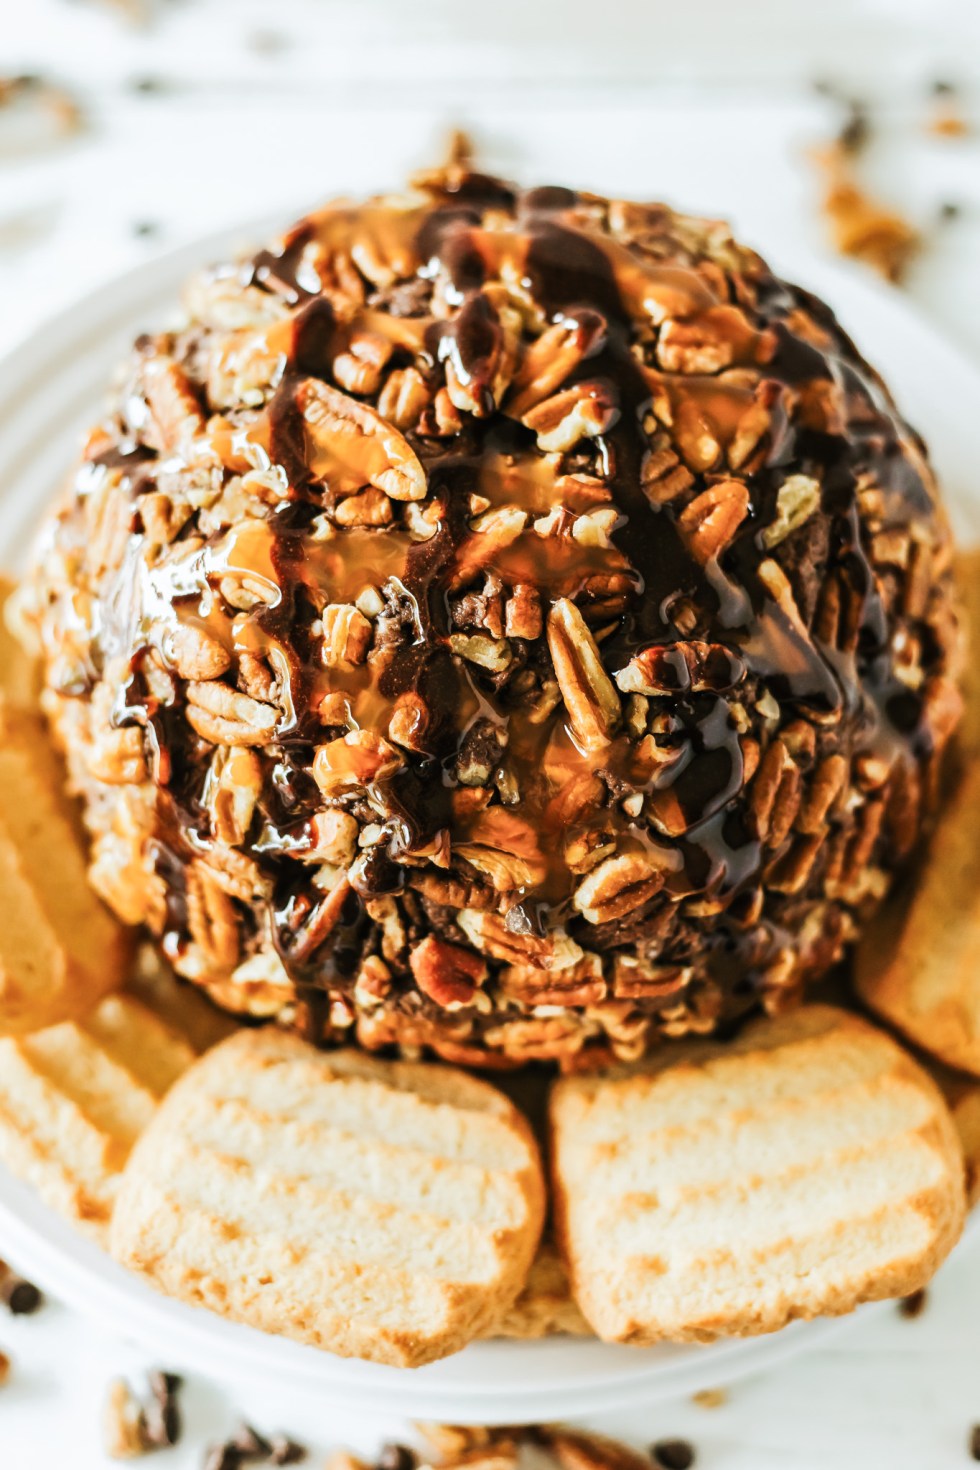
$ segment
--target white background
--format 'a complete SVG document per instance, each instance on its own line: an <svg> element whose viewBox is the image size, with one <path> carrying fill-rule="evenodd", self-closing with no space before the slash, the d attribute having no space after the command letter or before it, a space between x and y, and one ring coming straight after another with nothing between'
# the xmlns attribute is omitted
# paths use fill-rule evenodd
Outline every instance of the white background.
<svg viewBox="0 0 980 1470"><path fill-rule="evenodd" d="M804 156L835 124L834 108L811 90L815 77L833 78L873 103L877 134L864 164L871 184L924 228L929 245L907 282L906 292L980 364L980 7L975 0L672 0L671 5L610 0L483 0L158 0L143 28L124 21L117 6L74 0L0 0L0 75L34 71L68 86L81 103L86 126L68 140L57 140L28 112L0 113L0 353L63 305L152 254L242 219L283 211L284 218L328 193L386 187L434 158L450 125L471 128L485 163L515 175L664 197L682 207L730 216L741 233L783 262L822 247L814 178ZM980 1419L980 1252L973 1250L940 1274L923 1317L909 1322L887 1307L810 1355L732 1389L727 1405L711 1411L683 1402L604 1422L644 1443L663 1435L690 1435L706 1470L885 1470L948 1470L967 1465L969 1428ZM0 1391L0 1470L103 1470L98 1421L102 1391L110 1373L148 1365L145 1356L57 1306L29 1320L0 1320L0 1344L16 1361L12 1381ZM318 1414L271 1394L262 1402L196 1381L189 1386L186 1448L153 1459L161 1470L190 1470L244 1407L265 1429L281 1426L314 1437L322 1450L344 1438L369 1450L390 1423L356 1424L332 1405ZM937 77L957 81L976 130L972 140L938 141L926 135L930 85ZM961 218L937 228L934 217L944 200L963 206Z"/></svg>

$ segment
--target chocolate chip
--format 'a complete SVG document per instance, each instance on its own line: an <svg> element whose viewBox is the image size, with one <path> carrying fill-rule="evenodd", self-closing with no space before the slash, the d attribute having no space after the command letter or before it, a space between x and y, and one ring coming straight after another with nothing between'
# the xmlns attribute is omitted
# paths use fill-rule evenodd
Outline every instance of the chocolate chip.
<svg viewBox="0 0 980 1470"><path fill-rule="evenodd" d="M378 1458L377 1463L378 1470L414 1470L418 1462L418 1457L412 1449L402 1444L390 1442L384 1445Z"/></svg>
<svg viewBox="0 0 980 1470"><path fill-rule="evenodd" d="M902 1317L912 1319L919 1317L923 1312L927 1304L927 1294L924 1289L915 1292L904 1298L899 1303L899 1312Z"/></svg>
<svg viewBox="0 0 980 1470"><path fill-rule="evenodd" d="M179 1375L154 1369L148 1375L148 1384L152 1398L144 1411L145 1438L152 1447L166 1448L176 1445L181 1437L182 1425L177 1396L183 1382Z"/></svg>
<svg viewBox="0 0 980 1470"><path fill-rule="evenodd" d="M955 83L946 78L937 78L933 80L930 88L932 95L937 97L954 95L958 91Z"/></svg>
<svg viewBox="0 0 980 1470"><path fill-rule="evenodd" d="M856 153L866 145L870 136L870 118L866 108L861 102L853 101L849 103L848 116L838 134L838 142L848 153Z"/></svg>
<svg viewBox="0 0 980 1470"><path fill-rule="evenodd" d="M243 1462L240 1453L231 1442L209 1446L202 1465L202 1470L239 1470Z"/></svg>
<svg viewBox="0 0 980 1470"><path fill-rule="evenodd" d="M962 205L955 201L948 200L941 203L938 211L940 220L949 221L959 218L963 212Z"/></svg>
<svg viewBox="0 0 980 1470"><path fill-rule="evenodd" d="M659 1470L689 1470L695 1461L695 1451L690 1443L681 1439L657 1441L651 1448L652 1459Z"/></svg>
<svg viewBox="0 0 980 1470"><path fill-rule="evenodd" d="M160 226L158 222L150 220L141 220L132 222L131 228L134 235L141 238L149 238L158 234L160 230Z"/></svg>
<svg viewBox="0 0 980 1470"><path fill-rule="evenodd" d="M42 1293L35 1285L13 1273L7 1272L0 1283L0 1298L13 1315L30 1315L37 1311L43 1301Z"/></svg>
<svg viewBox="0 0 980 1470"><path fill-rule="evenodd" d="M267 1459L271 1453L272 1447L269 1441L251 1426L243 1422L230 1440L231 1444L243 1460L253 1459L258 1460Z"/></svg>
<svg viewBox="0 0 980 1470"><path fill-rule="evenodd" d="M306 1459L307 1451L305 1447L283 1435L274 1435L271 1439L268 1460L271 1465L278 1466L284 1466L299 1463Z"/></svg>
<svg viewBox="0 0 980 1470"><path fill-rule="evenodd" d="M971 1458L976 1461L980 1461L980 1423L973 1426L970 1436L969 1447Z"/></svg>

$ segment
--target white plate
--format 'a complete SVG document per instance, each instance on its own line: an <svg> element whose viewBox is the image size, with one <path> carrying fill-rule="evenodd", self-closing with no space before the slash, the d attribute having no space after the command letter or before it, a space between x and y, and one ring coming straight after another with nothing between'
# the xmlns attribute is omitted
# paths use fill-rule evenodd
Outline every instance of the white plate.
<svg viewBox="0 0 980 1470"><path fill-rule="evenodd" d="M242 1384L277 1384L349 1407L460 1422L514 1422L593 1414L717 1386L819 1343L842 1324L835 1322L799 1323L774 1336L701 1348L661 1347L639 1350L570 1339L473 1345L454 1358L411 1372L344 1360L242 1327L159 1296L78 1235L0 1167L0 1251L54 1294L117 1332L145 1343L155 1359ZM263 224L192 245L142 267L58 316L0 364L0 560L14 566L21 560L40 512L73 460L79 433L98 413L110 372L137 332L168 320L182 282L193 268L272 232ZM869 359L882 369L905 413L929 442L960 536L972 538L980 521L976 419L980 411L980 373L895 294L843 267L796 259L778 262L784 272L828 298Z"/></svg>

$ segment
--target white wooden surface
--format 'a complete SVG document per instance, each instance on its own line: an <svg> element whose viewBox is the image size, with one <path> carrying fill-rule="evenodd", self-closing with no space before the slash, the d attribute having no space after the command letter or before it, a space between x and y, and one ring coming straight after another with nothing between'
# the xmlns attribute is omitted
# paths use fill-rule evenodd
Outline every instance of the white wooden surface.
<svg viewBox="0 0 980 1470"><path fill-rule="evenodd" d="M471 128L486 163L514 174L667 198L685 207L729 215L743 234L784 262L821 240L804 150L833 126L833 108L809 88L814 76L833 77L874 101L879 127L867 160L868 178L930 231L930 244L906 289L950 335L980 359L980 6L970 0L674 0L670 6L650 0L493 0L158 0L149 26L131 27L112 6L76 0L0 0L0 74L38 72L66 83L80 98L87 126L65 142L26 137L23 123L0 114L0 352L76 296L154 253L238 220L281 210L286 217L326 193L384 187L434 156L449 125ZM980 1419L980 1253L973 1250L940 1274L923 1317L909 1322L890 1309L841 1333L829 1346L734 1388L725 1407L709 1410L687 1403L632 1413L601 1426L646 1442L670 1434L690 1436L705 1470L876 1470L950 1470L968 1464L969 1427ZM31 1319L0 1320L0 1346L15 1359L14 1377L0 1392L0 1470L104 1470L98 1421L102 1389L111 1373L148 1367L145 1356L56 1305ZM397 1432L379 1404L376 1422L355 1424L336 1407L316 1414L277 1395L236 1404L234 1393L197 1381L188 1387L186 1443L152 1462L166 1470L190 1470L243 1409L265 1429L282 1426L325 1449L343 1439L369 1449L385 1433ZM978 128L973 139L940 142L925 135L929 88L936 77L957 80ZM946 199L963 206L962 217L935 230L936 209Z"/></svg>

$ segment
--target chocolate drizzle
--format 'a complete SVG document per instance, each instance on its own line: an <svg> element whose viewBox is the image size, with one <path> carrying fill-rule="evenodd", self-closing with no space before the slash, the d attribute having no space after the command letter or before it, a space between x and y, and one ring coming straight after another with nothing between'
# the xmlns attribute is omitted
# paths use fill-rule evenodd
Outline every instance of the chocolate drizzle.
<svg viewBox="0 0 980 1470"><path fill-rule="evenodd" d="M187 920L179 868L209 846L203 791L208 751L184 727L181 683L170 698L140 673L143 655L190 627L227 652L229 688L244 657L268 670L278 722L261 755L263 782L248 848L264 883L264 924L290 977L304 989L349 992L365 947L377 946L370 905L419 888L426 862L472 844L483 814L510 802L534 840L518 852L528 876L506 899L507 925L538 938L565 929L587 946L657 950L652 936L676 922L665 909L696 898L711 919L705 972L743 997L784 936L777 921L743 919L788 841L768 852L745 793L775 728L792 725L812 758L832 753L911 766L933 750L924 684L900 678L892 651L897 616L871 554L862 494L879 494L884 529L938 513L922 448L827 307L728 242L711 249L663 206L617 206L558 187L528 191L455 166L405 201L333 206L298 224L275 250L260 251L239 279L285 309L259 345L280 360L272 391L255 414L211 417L206 434L224 475L277 475L287 494L229 530L178 537L160 563L128 581L123 613L104 623L133 662L115 724L142 723L154 748L163 825L155 866L169 893L165 929L176 949ZM621 681L635 659L656 655L659 683L612 724L600 750L584 748L560 699L542 716L539 697L555 680L541 617L565 598L582 610L608 676ZM566 865L567 791L589 788L608 844L654 855L666 878L629 922L590 935L572 900L581 873ZM318 749L363 730L396 750L354 800L325 798L313 772ZM336 806L381 832L333 889L310 881L318 815ZM339 355L414 377L427 406L395 429L370 374L346 395L335 387ZM322 618L332 605L352 608L367 588L373 621L369 651L359 659L326 656ZM745 505L717 552L701 550L687 509L735 478ZM93 474L120 474L135 498L157 462L150 448L127 441L92 455ZM795 478L818 484L819 504L808 521L771 540L785 486ZM555 335L562 371L542 388L513 374L547 332ZM513 633L489 604L531 588L541 616ZM585 427L567 440L539 406L565 396ZM525 517L488 557L482 522L500 511ZM486 765L489 794L477 801L466 761ZM228 578L256 588L254 604L227 602ZM412 740L391 732L406 709L419 712ZM460 652L478 629L486 647L475 662ZM693 939L673 936L671 955L681 963ZM707 662L693 682L690 648ZM462 885L480 878L464 860Z"/></svg>

